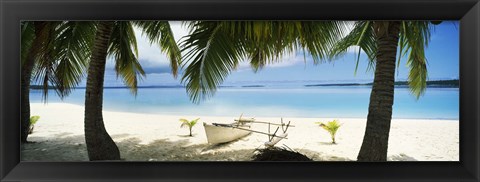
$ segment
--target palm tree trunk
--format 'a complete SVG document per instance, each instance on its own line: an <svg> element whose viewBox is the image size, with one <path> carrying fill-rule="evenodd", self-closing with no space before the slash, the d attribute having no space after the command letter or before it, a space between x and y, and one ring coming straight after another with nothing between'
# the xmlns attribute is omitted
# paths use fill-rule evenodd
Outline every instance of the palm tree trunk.
<svg viewBox="0 0 480 182"><path fill-rule="evenodd" d="M103 96L104 76L108 45L111 33L114 25L113 22L109 22L101 21L98 26L88 70L87 82L85 98L85 137L89 159L92 161L97 160L120 160L120 153L118 148L107 132L104 125L102 113L103 101Z"/></svg>
<svg viewBox="0 0 480 182"><path fill-rule="evenodd" d="M30 84L33 68L35 64L35 59L40 47L42 43L40 36L42 31L43 31L46 24L43 22L38 21L34 22L35 32L35 37L30 48L26 59L22 66L21 75L21 143L26 143L29 132L30 126L30 103L29 98Z"/></svg>
<svg viewBox="0 0 480 182"><path fill-rule="evenodd" d="M388 142L390 126L392 115L392 109L394 98L395 64L399 34L399 30L400 22L374 22L375 31L377 38L378 51L376 57L375 75L370 100L365 133L363 141L357 160L360 161L386 161L387 158Z"/></svg>

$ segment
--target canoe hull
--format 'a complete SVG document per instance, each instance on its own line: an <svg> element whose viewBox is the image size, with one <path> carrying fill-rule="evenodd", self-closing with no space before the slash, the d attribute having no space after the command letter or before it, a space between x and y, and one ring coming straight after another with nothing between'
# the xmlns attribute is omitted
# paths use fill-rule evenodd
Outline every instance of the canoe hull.
<svg viewBox="0 0 480 182"><path fill-rule="evenodd" d="M212 144L227 143L246 136L252 132L248 131L234 128L230 127L217 126L204 123L204 126L207 138L208 143ZM245 127L240 127L243 128ZM247 129L249 128L244 128Z"/></svg>

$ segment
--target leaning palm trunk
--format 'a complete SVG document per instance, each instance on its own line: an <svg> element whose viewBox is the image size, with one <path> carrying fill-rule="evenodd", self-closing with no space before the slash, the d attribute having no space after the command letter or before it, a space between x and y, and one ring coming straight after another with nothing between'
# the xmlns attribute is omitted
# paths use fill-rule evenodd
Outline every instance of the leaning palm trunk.
<svg viewBox="0 0 480 182"><path fill-rule="evenodd" d="M35 34L36 38L33 40L32 45L29 51L26 59L22 66L21 77L21 142L26 143L30 128L30 103L29 98L30 84L33 68L35 64L35 59L36 57L42 42L40 36L45 26L45 22L34 22L35 30Z"/></svg>
<svg viewBox="0 0 480 182"><path fill-rule="evenodd" d="M394 83L395 65L398 41L399 41L399 30L400 22L374 22L375 32L377 39L378 51L376 57L375 75L370 100L366 129L363 141L357 160L360 161L386 161L387 155L389 133L392 113L392 109L394 98Z"/></svg>
<svg viewBox="0 0 480 182"><path fill-rule="evenodd" d="M89 158L91 161L96 160L120 160L120 153L118 148L107 132L104 125L102 113L103 97L103 89L105 68L108 45L114 23L112 22L100 22L98 26L88 70L86 94L85 95L85 137Z"/></svg>
<svg viewBox="0 0 480 182"><path fill-rule="evenodd" d="M29 54L22 67L21 80L21 142L26 144L30 126L30 110L29 91L31 76L34 65L33 50L31 50ZM34 43L37 42L35 39ZM36 48L31 48L34 49Z"/></svg>

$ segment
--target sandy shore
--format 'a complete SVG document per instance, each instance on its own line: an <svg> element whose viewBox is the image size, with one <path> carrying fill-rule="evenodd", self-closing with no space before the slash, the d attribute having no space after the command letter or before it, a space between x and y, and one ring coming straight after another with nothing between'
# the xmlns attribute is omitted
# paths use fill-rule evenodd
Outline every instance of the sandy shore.
<svg viewBox="0 0 480 182"><path fill-rule="evenodd" d="M119 147L122 159L129 161L203 161L207 160L222 161L239 161L250 160L255 148L259 147L268 140L267 136L259 134L252 134L235 142L221 145L208 145L202 122L209 122L226 123L231 122L238 117L188 116L159 115L104 111L104 119L107 130ZM22 146L21 161L88 161L84 137L83 125L84 111L82 106L60 103L50 103L46 105L34 102L31 106L31 114L42 116L35 126L34 133L30 135L28 139L33 142ZM277 146L285 145L318 161L333 161L356 160L364 135L366 119L336 118L283 118L284 121L290 121L295 127L290 128L288 139L280 141ZM388 153L388 160L395 161L459 161L459 122L455 120L428 120L406 119L393 119L391 128ZM331 144L329 133L313 123L319 121L328 121L333 119L338 119L343 125L337 133L337 144ZM199 124L193 128L193 137L188 137L188 129L180 127L179 118L191 119L200 118ZM257 124L252 127L260 131L268 131L267 126ZM264 121L280 122L280 114L278 118L255 118Z"/></svg>

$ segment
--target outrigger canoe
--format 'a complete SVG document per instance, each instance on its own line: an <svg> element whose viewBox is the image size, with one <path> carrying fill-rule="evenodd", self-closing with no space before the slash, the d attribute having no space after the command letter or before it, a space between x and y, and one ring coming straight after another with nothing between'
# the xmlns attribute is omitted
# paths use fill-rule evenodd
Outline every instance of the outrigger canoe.
<svg viewBox="0 0 480 182"><path fill-rule="evenodd" d="M225 124L213 123L211 124L203 123L205 130L207 138L208 143L212 144L216 144L230 142L246 136L253 132L256 133L267 135L270 137L269 141L265 143L265 146L272 147L282 139L287 137L286 131L287 132L289 126L293 127L293 125L290 125L290 121L288 124L284 124L282 119L281 124L277 124L268 122L261 121L257 121L253 118L241 118L241 116L239 120L235 119L236 122L229 124ZM277 126L276 130L273 134L267 133L259 131L251 130L249 125L253 123L268 124L270 129L270 125ZM282 127L283 134L276 134L279 128Z"/></svg>
<svg viewBox="0 0 480 182"><path fill-rule="evenodd" d="M212 144L216 144L230 142L246 136L253 132L249 130L250 126L244 123L242 123L234 122L236 123L228 124L211 123L213 124L202 123L205 129L206 134L208 143Z"/></svg>

